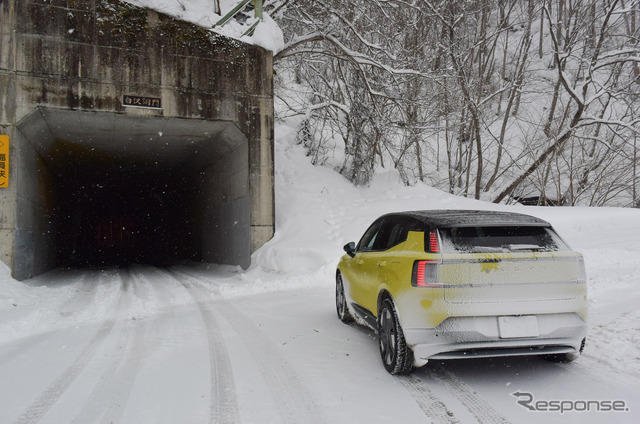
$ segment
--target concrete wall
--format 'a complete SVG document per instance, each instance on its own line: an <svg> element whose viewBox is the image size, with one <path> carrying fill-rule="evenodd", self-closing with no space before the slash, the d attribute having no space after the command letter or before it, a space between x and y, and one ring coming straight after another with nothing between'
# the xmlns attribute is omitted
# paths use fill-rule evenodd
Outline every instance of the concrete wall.
<svg viewBox="0 0 640 424"><path fill-rule="evenodd" d="M209 214L228 228L238 213L240 223L248 222L243 234L233 246L230 258L246 266L246 251L252 252L272 237L274 229L272 55L266 50L213 34L203 29L148 10L136 8L116 0L0 0L0 133L10 135L12 167L9 188L0 190L0 259L11 267L18 279L34 275L50 265L52 252L45 251L51 224L46 219L48 187L56 183L46 152L32 150L18 129L19 123L38 108L105 112L142 119L175 118L226 122L232 124L246 141L245 147L240 146L226 159L220 158L220 171L207 170L204 180L210 187L223 186L232 174L245 170L246 177L221 191L232 193L208 208L219 212ZM161 98L162 109L140 109L123 106L124 95ZM243 166L239 165L241 155L247 155ZM225 142L219 137L210 143ZM219 251L210 257L220 257Z"/></svg>
<svg viewBox="0 0 640 424"><path fill-rule="evenodd" d="M247 144L242 143L223 156L204 172L202 176L201 189L203 204L203 241L202 250L204 260L208 262L237 264L247 268L249 264L249 258L251 251L251 234L249 230L251 215L247 156L248 152ZM221 185L216 183L222 181Z"/></svg>
<svg viewBox="0 0 640 424"><path fill-rule="evenodd" d="M15 141L15 157L12 173L15 173L16 199L15 208L16 212L14 238L15 247L14 254L13 271L14 275L23 276L37 275L50 269L56 264L56 252L50 248L55 245L53 241L56 233L56 221L49 219L50 213L48 206L53 203L50 197L55 191L50 190L50 185L54 183L55 177L39 155L34 151L26 141L22 133L17 131Z"/></svg>

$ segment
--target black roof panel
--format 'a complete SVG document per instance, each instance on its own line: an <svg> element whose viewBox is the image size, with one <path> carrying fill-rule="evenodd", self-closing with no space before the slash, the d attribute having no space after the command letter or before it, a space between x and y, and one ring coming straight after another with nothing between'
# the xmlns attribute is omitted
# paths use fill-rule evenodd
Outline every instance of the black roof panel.
<svg viewBox="0 0 640 424"><path fill-rule="evenodd" d="M393 213L388 214L384 216L407 216L415 218L427 224L430 228L443 227L484 226L518 225L539 226L551 226L548 222L539 218L524 214L508 212L477 210L424 210L422 211L412 211Z"/></svg>

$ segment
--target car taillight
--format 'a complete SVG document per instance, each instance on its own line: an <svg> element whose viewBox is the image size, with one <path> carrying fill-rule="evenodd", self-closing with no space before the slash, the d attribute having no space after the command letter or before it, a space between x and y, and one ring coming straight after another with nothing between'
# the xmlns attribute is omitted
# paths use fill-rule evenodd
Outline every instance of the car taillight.
<svg viewBox="0 0 640 424"><path fill-rule="evenodd" d="M440 252L438 239L438 235L436 231L431 231L429 234L429 252L434 253L438 253Z"/></svg>
<svg viewBox="0 0 640 424"><path fill-rule="evenodd" d="M414 262L412 277L412 286L417 287L442 287L439 281L438 268L440 261L426 260L419 260Z"/></svg>

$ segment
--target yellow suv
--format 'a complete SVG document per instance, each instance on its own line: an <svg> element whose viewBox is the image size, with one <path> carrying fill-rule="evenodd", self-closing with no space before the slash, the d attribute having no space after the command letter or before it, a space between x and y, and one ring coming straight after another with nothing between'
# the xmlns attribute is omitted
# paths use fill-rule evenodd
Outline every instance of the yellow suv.
<svg viewBox="0 0 640 424"><path fill-rule="evenodd" d="M587 293L583 256L569 248L547 221L523 214L486 211L428 210L388 214L377 219L366 231L357 245L352 242L346 245L336 273L336 304L338 317L345 323L356 322L370 327L377 332L381 357L385 368L392 374L406 374L434 359L530 355L542 355L551 360L569 361L576 359L583 350L587 332Z"/></svg>

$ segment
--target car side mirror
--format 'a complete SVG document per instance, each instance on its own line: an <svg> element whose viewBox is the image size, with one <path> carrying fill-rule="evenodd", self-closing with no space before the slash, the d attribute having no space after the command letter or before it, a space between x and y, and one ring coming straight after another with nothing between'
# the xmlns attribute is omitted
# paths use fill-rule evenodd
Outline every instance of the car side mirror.
<svg viewBox="0 0 640 424"><path fill-rule="evenodd" d="M350 242L343 247L343 248L346 253L351 257L354 257L355 255L355 251L356 247L354 242Z"/></svg>

